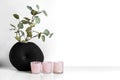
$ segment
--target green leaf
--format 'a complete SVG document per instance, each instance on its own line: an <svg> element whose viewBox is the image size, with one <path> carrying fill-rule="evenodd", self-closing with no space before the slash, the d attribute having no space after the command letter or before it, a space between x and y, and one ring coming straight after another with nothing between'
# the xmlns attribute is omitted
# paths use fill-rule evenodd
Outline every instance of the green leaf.
<svg viewBox="0 0 120 80"><path fill-rule="evenodd" d="M20 21L24 24L30 23L28 21L24 20Z"/></svg>
<svg viewBox="0 0 120 80"><path fill-rule="evenodd" d="M31 6L27 6L27 8L31 11L32 11L32 7Z"/></svg>
<svg viewBox="0 0 120 80"><path fill-rule="evenodd" d="M20 42L20 39L22 39L18 36L16 36L15 39Z"/></svg>
<svg viewBox="0 0 120 80"><path fill-rule="evenodd" d="M29 21L30 19L28 17L24 17L25 20Z"/></svg>
<svg viewBox="0 0 120 80"><path fill-rule="evenodd" d="M19 22L18 27L19 29L23 29L23 23Z"/></svg>
<svg viewBox="0 0 120 80"><path fill-rule="evenodd" d="M14 28L16 28L15 25L11 24L10 25Z"/></svg>
<svg viewBox="0 0 120 80"><path fill-rule="evenodd" d="M33 28L29 27L26 29L27 37L32 37L32 29Z"/></svg>
<svg viewBox="0 0 120 80"><path fill-rule="evenodd" d="M45 42L45 37L46 36L42 35L42 41Z"/></svg>
<svg viewBox="0 0 120 80"><path fill-rule="evenodd" d="M44 34L47 36L50 34L49 30L45 29L43 33Z"/></svg>
<svg viewBox="0 0 120 80"><path fill-rule="evenodd" d="M11 28L13 29L8 29L11 30L17 30L15 29Z"/></svg>
<svg viewBox="0 0 120 80"><path fill-rule="evenodd" d="M38 11L34 10L32 10L31 13L33 15L37 15L38 13Z"/></svg>
<svg viewBox="0 0 120 80"><path fill-rule="evenodd" d="M41 33L38 34L38 39L40 39L41 35Z"/></svg>
<svg viewBox="0 0 120 80"><path fill-rule="evenodd" d="M47 16L47 12L45 10L41 11L43 12L45 16Z"/></svg>
<svg viewBox="0 0 120 80"><path fill-rule="evenodd" d="M20 29L21 37L25 35L23 31L21 30Z"/></svg>
<svg viewBox="0 0 120 80"><path fill-rule="evenodd" d="M13 14L14 18L19 19L19 15L17 14Z"/></svg>
<svg viewBox="0 0 120 80"><path fill-rule="evenodd" d="M52 32L49 36L50 39L53 35L53 34Z"/></svg>
<svg viewBox="0 0 120 80"><path fill-rule="evenodd" d="M40 22L40 18L37 16L35 16L35 21L38 25Z"/></svg>
<svg viewBox="0 0 120 80"><path fill-rule="evenodd" d="M40 8L39 5L36 5L36 7L39 11Z"/></svg>
<svg viewBox="0 0 120 80"><path fill-rule="evenodd" d="M24 40L20 41L23 43L27 43L28 42Z"/></svg>
<svg viewBox="0 0 120 80"><path fill-rule="evenodd" d="M35 27L35 23L31 23L30 25L31 27Z"/></svg>

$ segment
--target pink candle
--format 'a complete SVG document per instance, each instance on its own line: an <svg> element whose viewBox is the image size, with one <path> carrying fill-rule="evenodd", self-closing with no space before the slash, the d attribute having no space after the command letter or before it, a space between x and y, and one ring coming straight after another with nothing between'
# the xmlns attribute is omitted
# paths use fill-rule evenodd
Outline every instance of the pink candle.
<svg viewBox="0 0 120 80"><path fill-rule="evenodd" d="M57 62L54 62L53 72L57 74L63 73L64 63L61 61Z"/></svg>
<svg viewBox="0 0 120 80"><path fill-rule="evenodd" d="M37 61L32 61L31 64L31 72L37 74L41 72L42 66L41 62Z"/></svg>
<svg viewBox="0 0 120 80"><path fill-rule="evenodd" d="M52 73L52 62L43 62L42 65L42 72L48 74L48 73Z"/></svg>

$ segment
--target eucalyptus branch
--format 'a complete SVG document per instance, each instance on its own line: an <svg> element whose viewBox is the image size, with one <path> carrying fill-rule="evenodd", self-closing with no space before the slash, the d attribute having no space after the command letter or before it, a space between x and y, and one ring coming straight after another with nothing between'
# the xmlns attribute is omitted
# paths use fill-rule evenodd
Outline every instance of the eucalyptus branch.
<svg viewBox="0 0 120 80"><path fill-rule="evenodd" d="M27 7L30 11L30 14L33 16L31 18L27 17L23 17L23 18L21 21L19 15L17 14L13 14L13 17L18 20L18 22L17 26L16 26L12 24L9 24L13 27L9 30L15 30L16 35L15 38L17 41L22 42L27 42L32 39L36 37L38 37L39 40L41 37L42 41L45 41L45 37L50 37L54 34L52 33L50 33L50 31L46 29L42 32L37 31L33 30L33 27L37 27L35 26L40 23L40 18L38 14L43 13L46 17L47 15L47 14L45 10L41 10L40 12L39 5L36 5L37 10L33 9L31 6L27 6ZM35 35L33 35L33 31L34 32L38 33ZM26 26L26 23L28 27L24 27Z"/></svg>

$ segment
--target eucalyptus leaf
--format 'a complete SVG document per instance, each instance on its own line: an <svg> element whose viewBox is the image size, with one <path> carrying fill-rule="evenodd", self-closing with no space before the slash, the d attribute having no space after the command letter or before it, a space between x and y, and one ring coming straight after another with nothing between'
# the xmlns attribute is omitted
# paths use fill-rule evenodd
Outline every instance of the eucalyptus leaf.
<svg viewBox="0 0 120 80"><path fill-rule="evenodd" d="M39 24L40 22L40 18L37 16L35 16L35 23Z"/></svg>
<svg viewBox="0 0 120 80"><path fill-rule="evenodd" d="M39 5L36 5L36 7L39 11L40 8Z"/></svg>
<svg viewBox="0 0 120 80"><path fill-rule="evenodd" d="M32 7L31 6L27 6L27 8L31 11L32 11Z"/></svg>
<svg viewBox="0 0 120 80"><path fill-rule="evenodd" d="M24 40L20 41L23 43L27 43L28 42Z"/></svg>
<svg viewBox="0 0 120 80"><path fill-rule="evenodd" d="M43 12L45 16L47 16L47 12L45 10L41 11Z"/></svg>
<svg viewBox="0 0 120 80"><path fill-rule="evenodd" d="M39 12L35 10L32 10L31 13L33 15L37 15Z"/></svg>
<svg viewBox="0 0 120 80"><path fill-rule="evenodd" d="M46 36L42 35L42 41L45 42L45 37Z"/></svg>
<svg viewBox="0 0 120 80"><path fill-rule="evenodd" d="M27 33L27 37L33 38L32 37L32 32L28 32L30 33Z"/></svg>
<svg viewBox="0 0 120 80"><path fill-rule="evenodd" d="M24 24L30 23L28 21L24 20L20 21Z"/></svg>
<svg viewBox="0 0 120 80"><path fill-rule="evenodd" d="M40 39L41 35L41 33L38 34L38 39Z"/></svg>
<svg viewBox="0 0 120 80"><path fill-rule="evenodd" d="M21 37L25 35L25 33L21 30L20 29Z"/></svg>
<svg viewBox="0 0 120 80"><path fill-rule="evenodd" d="M19 22L18 27L19 29L23 29L23 23Z"/></svg>
<svg viewBox="0 0 120 80"><path fill-rule="evenodd" d="M13 14L13 16L14 18L19 19L19 15L17 14Z"/></svg>
<svg viewBox="0 0 120 80"><path fill-rule="evenodd" d="M28 17L24 17L25 20L29 21L30 19Z"/></svg>
<svg viewBox="0 0 120 80"><path fill-rule="evenodd" d="M16 36L15 39L20 42L21 38L18 36Z"/></svg>
<svg viewBox="0 0 120 80"><path fill-rule="evenodd" d="M53 34L52 32L49 36L50 39L53 35Z"/></svg>
<svg viewBox="0 0 120 80"><path fill-rule="evenodd" d="M43 33L44 34L47 36L50 34L49 30L47 29L45 29Z"/></svg>
<svg viewBox="0 0 120 80"><path fill-rule="evenodd" d="M11 24L10 25L14 28L16 28L15 25Z"/></svg>
<svg viewBox="0 0 120 80"><path fill-rule="evenodd" d="M31 39L32 35L32 29L33 28L29 27L26 29L27 37L30 37Z"/></svg>
<svg viewBox="0 0 120 80"><path fill-rule="evenodd" d="M8 29L11 30L17 30L15 29L11 28L13 29Z"/></svg>

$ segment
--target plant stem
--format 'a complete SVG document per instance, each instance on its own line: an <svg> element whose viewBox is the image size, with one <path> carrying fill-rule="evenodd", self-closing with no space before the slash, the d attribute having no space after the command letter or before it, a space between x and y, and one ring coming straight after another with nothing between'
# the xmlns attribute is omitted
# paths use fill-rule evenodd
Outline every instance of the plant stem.
<svg viewBox="0 0 120 80"><path fill-rule="evenodd" d="M26 37L25 39L26 43L28 41L28 37Z"/></svg>
<svg viewBox="0 0 120 80"><path fill-rule="evenodd" d="M31 40L33 38L39 36L37 35L39 34L35 35L29 39L27 39L27 41Z"/></svg>
<svg viewBox="0 0 120 80"><path fill-rule="evenodd" d="M35 22L34 21L34 16L32 16L31 23Z"/></svg>
<svg viewBox="0 0 120 80"><path fill-rule="evenodd" d="M21 38L19 28L18 30L18 34L20 39L19 42L21 42Z"/></svg>
<svg viewBox="0 0 120 80"><path fill-rule="evenodd" d="M32 16L30 24L31 23L35 22L34 21L34 16ZM26 42L30 40L31 39L28 39L27 35L25 39ZM31 27L31 26L30 25L30 27Z"/></svg>

